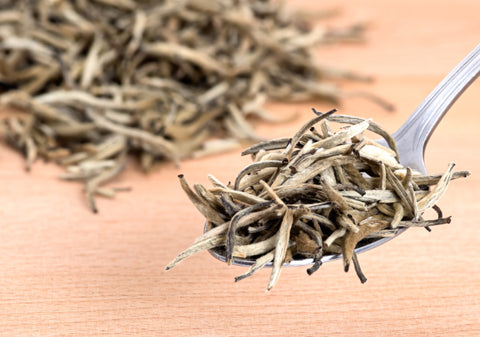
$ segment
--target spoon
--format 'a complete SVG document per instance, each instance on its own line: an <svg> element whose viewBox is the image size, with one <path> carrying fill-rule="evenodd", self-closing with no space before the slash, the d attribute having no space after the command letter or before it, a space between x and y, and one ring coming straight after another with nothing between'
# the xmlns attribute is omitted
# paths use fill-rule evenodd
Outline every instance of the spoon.
<svg viewBox="0 0 480 337"><path fill-rule="evenodd" d="M480 43L451 71L423 101L404 123L393 135L397 145L400 161L404 167L409 167L423 174L427 174L424 161L424 152L429 139L438 124L449 109L461 95L480 74ZM401 228L393 236L382 238L359 247L355 249L356 254L373 249L397 236L406 230L406 228ZM287 266L301 266L313 264L313 259L292 260ZM232 263L238 265L252 265L255 261L240 259L233 259ZM341 257L339 253L338 254L324 255L321 260L324 262L335 260ZM215 258L225 262L225 257L213 248L210 252ZM384 139L377 141L386 146ZM272 266L270 262L267 266Z"/></svg>

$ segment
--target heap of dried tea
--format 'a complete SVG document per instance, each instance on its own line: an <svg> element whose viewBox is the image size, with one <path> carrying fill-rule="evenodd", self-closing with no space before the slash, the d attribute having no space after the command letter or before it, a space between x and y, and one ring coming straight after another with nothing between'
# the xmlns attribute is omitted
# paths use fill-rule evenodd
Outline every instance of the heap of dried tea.
<svg viewBox="0 0 480 337"><path fill-rule="evenodd" d="M190 199L207 220L206 232L189 248L177 256L166 268L170 269L184 259L202 250L213 249L228 262L245 260L254 262L249 270L235 280L249 276L269 263L274 264L267 289L271 289L277 282L282 265L293 260L313 259L313 266L307 270L310 275L320 267L322 256L342 254L345 271L353 264L362 283L367 281L360 268L355 249L378 239L396 234L401 227L426 227L448 223L451 217L444 217L436 204L444 193L451 179L469 176L469 171L453 172L454 164L450 164L443 175L422 175L399 163L394 139L376 123L370 120L342 115L333 115L333 110L324 114L314 111L319 115L307 123L291 138L282 138L259 143L245 150L242 155L252 155L253 163L244 168L237 176L234 183L225 185L210 175L214 187L209 189L197 184L190 188L184 177L180 176L181 185ZM380 145L364 136L366 129L384 138L389 148ZM439 214L437 219L429 220L423 218L424 212L431 207ZM332 131L331 122L347 124L337 132Z"/></svg>
<svg viewBox="0 0 480 337"><path fill-rule="evenodd" d="M160 160L178 161L182 158L199 156L231 149L243 141L259 140L246 118L250 116L271 119L262 106L266 99L283 100L299 100L321 98L335 100L345 94L329 80L333 78L363 79L355 74L322 66L314 60L311 46L321 43L362 40L363 25L339 29L328 29L322 26L313 27L307 20L291 13L278 1L254 0L145 0L141 1L81 0L14 0L0 3L0 105L13 107L25 112L2 120L1 131L8 142L25 154L27 170L38 156L55 161L67 168L64 179L85 181L87 194L91 207L96 210L93 195L113 196L116 189L102 188L102 184L116 175L124 167L126 154L136 154L145 170Z"/></svg>

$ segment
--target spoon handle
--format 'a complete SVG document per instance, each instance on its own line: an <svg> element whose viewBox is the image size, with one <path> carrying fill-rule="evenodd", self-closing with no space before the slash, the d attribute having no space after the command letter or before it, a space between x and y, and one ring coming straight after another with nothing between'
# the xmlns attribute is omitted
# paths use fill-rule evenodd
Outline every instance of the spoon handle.
<svg viewBox="0 0 480 337"><path fill-rule="evenodd" d="M442 118L457 99L480 74L480 43L476 48L467 55L442 81L424 100L405 122L393 135L398 147L402 165L414 168L426 174L426 170L423 161L424 151L427 143L431 135ZM422 167L417 167L421 164Z"/></svg>

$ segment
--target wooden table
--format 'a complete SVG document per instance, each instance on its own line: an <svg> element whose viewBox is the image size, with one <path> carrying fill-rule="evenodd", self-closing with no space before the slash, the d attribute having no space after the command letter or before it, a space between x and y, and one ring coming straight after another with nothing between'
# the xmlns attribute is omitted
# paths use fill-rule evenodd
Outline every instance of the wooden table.
<svg viewBox="0 0 480 337"><path fill-rule="evenodd" d="M114 183L118 186L133 186L132 192L119 194L115 200L98 199L100 214L90 213L78 185L57 180L61 169L52 164L36 163L31 174L24 173L23 161L17 153L3 145L0 149L0 177L2 184L0 219L0 334L5 336L126 335L159 336L480 336L480 227L478 217L480 194L480 160L478 147L480 124L480 81L473 84L446 116L430 141L426 154L427 170L442 173L449 161L455 161L459 170L469 169L472 173L470 178L453 182L440 204L445 214L454 216L451 224L437 227L430 233L422 229L411 229L387 244L358 256L368 280L363 286L353 272L345 274L339 261L324 264L317 273L309 277L303 268L285 268L276 287L270 292L265 292L270 270L263 270L250 278L234 284L233 278L245 270L241 267L228 267L205 253L198 254L167 273L163 268L175 255L190 244L202 231L203 219L180 189L176 176L183 172L190 182L208 183L207 174L211 173L226 183L249 161L236 151L215 157L184 161L180 170L168 163L146 177L133 164ZM341 113L370 117L393 132L435 86L480 40L480 2L473 0L439 1L426 0L390 1L322 0L322 8L339 5L345 12L328 24L339 25L359 19L371 20L367 44L318 47L318 56L327 64L357 69L378 79L371 85L344 84L346 90L362 89L373 92L395 103L397 110L392 114L361 98L347 98L339 108ZM281 115L297 112L301 115L294 122L274 126L261 123L256 130L265 137L288 136L311 116L310 107L325 111L335 106L326 103L312 102L292 105L269 104L271 109ZM306 0L289 2L301 9L315 9L320 6Z"/></svg>

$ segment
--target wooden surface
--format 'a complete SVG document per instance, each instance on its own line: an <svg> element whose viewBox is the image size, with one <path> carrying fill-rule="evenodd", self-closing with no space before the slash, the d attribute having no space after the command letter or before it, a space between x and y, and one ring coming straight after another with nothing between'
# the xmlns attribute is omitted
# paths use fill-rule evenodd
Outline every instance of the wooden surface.
<svg viewBox="0 0 480 337"><path fill-rule="evenodd" d="M265 292L270 270L263 270L250 278L234 284L233 278L245 270L241 267L228 267L205 252L185 261L171 271L164 271L164 266L202 232L203 220L180 189L176 176L182 172L190 182L208 183L207 174L211 173L227 183L250 159L240 157L238 151L211 158L186 161L179 170L167 163L146 177L133 163L114 184L118 186L133 186L132 192L120 194L115 200L99 199L100 213L94 216L87 207L79 186L56 179L61 169L51 164L37 163L30 174L23 172L23 161L17 153L1 144L0 152L0 336L108 336L112 335L181 336L480 336L480 227L478 213L480 197L480 164L478 144L480 133L480 83L476 81L445 117L430 142L426 152L427 169L434 174L442 172L449 161L455 161L459 170L469 169L473 175L467 179L454 181L440 203L445 215L453 215L453 223L435 228L431 234L422 229L411 229L386 245L358 256L368 281L361 285L354 272L343 273L341 261L325 263L315 275L308 276L303 268L285 268L277 285L271 292ZM322 8L339 5L345 13L330 23L336 25L358 19L372 21L367 44L320 47L317 55L328 64L345 66L376 76L376 83L369 85L346 85L345 89L362 89L374 92L395 103L397 111L390 114L362 98L347 98L339 108L341 113L370 117L393 132L435 86L480 40L480 2L473 0L439 1L428 0L388 1L387 0L322 1ZM335 106L325 103L314 102L306 104L286 105L270 104L270 108L281 116L297 111L301 116L292 123L273 126L262 124L256 130L265 137L288 136L309 117L312 106L324 111ZM309 10L320 7L314 1L288 1L296 7Z"/></svg>

